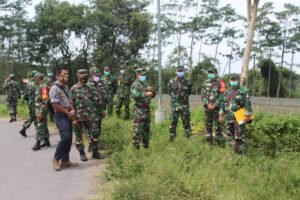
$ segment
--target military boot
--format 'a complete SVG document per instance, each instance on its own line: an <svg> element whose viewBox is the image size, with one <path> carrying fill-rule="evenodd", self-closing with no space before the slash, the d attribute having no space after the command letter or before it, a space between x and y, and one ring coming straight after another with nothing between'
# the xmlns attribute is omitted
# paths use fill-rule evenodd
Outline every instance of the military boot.
<svg viewBox="0 0 300 200"><path fill-rule="evenodd" d="M33 152L34 151L40 150L41 146L40 145L40 141L37 140L36 143L32 148Z"/></svg>
<svg viewBox="0 0 300 200"><path fill-rule="evenodd" d="M98 149L94 149L92 154L92 158L97 159L104 159L104 157L99 153Z"/></svg>
<svg viewBox="0 0 300 200"><path fill-rule="evenodd" d="M13 114L10 114L11 119L9 121L10 123L14 121Z"/></svg>
<svg viewBox="0 0 300 200"><path fill-rule="evenodd" d="M79 150L80 156L81 161L86 162L84 161L88 161L88 158L87 158L85 153L83 149L81 150Z"/></svg>
<svg viewBox="0 0 300 200"><path fill-rule="evenodd" d="M16 117L16 113L14 113L13 116L13 121L17 121Z"/></svg>
<svg viewBox="0 0 300 200"><path fill-rule="evenodd" d="M23 137L27 137L26 132L26 127L23 127L19 132Z"/></svg>
<svg viewBox="0 0 300 200"><path fill-rule="evenodd" d="M41 147L47 147L45 146L50 147L51 145L49 139L50 138L46 138L45 140L44 138L43 144L42 142Z"/></svg>
<svg viewBox="0 0 300 200"><path fill-rule="evenodd" d="M88 148L88 152L93 152L93 147L91 143L89 143Z"/></svg>

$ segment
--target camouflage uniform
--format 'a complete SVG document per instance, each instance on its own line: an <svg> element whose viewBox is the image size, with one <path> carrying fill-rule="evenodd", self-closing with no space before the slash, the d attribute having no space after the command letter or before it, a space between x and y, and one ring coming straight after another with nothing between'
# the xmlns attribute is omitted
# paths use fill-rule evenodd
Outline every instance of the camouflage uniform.
<svg viewBox="0 0 300 200"><path fill-rule="evenodd" d="M188 79L184 77L179 77L177 76L169 81L168 86L168 92L171 97L171 101L170 105L171 111L170 118L170 122L171 122L169 131L170 135L170 140L172 141L176 135L176 129L178 121L179 116L180 114L183 124L183 126L185 130L185 134L188 138L191 134L190 117L189 97L191 93L192 87L191 81Z"/></svg>
<svg viewBox="0 0 300 200"><path fill-rule="evenodd" d="M213 123L215 123L215 132L217 140L220 140L222 136L222 125L218 120L221 103L220 102L221 97L222 99L222 94L220 91L220 81L216 76L216 78L209 79L204 82L202 87L201 94L201 98L203 102L205 111L205 123L207 135L207 140L211 141L213 137ZM214 67L209 67L209 72L213 73L217 76L217 69ZM213 110L209 110L208 107L209 103L215 107Z"/></svg>
<svg viewBox="0 0 300 200"><path fill-rule="evenodd" d="M104 110L107 110L107 114L110 116L112 116L113 112L114 98L114 96L116 92L117 87L115 79L111 74L105 74L101 76L101 79L104 85L105 90L104 97ZM105 67L105 68L106 71L103 72L110 71L109 67Z"/></svg>
<svg viewBox="0 0 300 200"><path fill-rule="evenodd" d="M144 80L144 82L137 79L131 86L131 97L133 98L134 102L134 110L133 131L133 144L138 150L141 140L143 143L144 148L148 148L149 146L150 134L150 108L151 98L147 97L145 94L146 91L150 91L151 89L147 84ZM144 73L141 69L137 69L137 73L143 74ZM154 98L155 94L153 91L154 95L151 97Z"/></svg>
<svg viewBox="0 0 300 200"><path fill-rule="evenodd" d="M80 82L76 84L72 87L70 91L72 100L74 105L75 113L75 121L73 121L75 136L76 143L76 147L79 151L81 156L85 155L84 150L84 146L82 137L84 129L86 129L88 133L89 138L89 142L92 142L93 148L98 148L98 139L99 131L98 127L94 121L98 121L98 117L95 112L93 94L90 87L82 80L87 81L87 77L88 73L87 70L82 69L77 71L79 76Z"/></svg>
<svg viewBox="0 0 300 200"><path fill-rule="evenodd" d="M232 86L228 89L226 90L222 99L222 106L220 112L220 114L225 114L226 116L226 120L227 136L228 136L230 140L234 140L234 150L237 152L241 152L245 147L244 136L245 138L246 127L245 123L240 125L238 125L236 121L233 113L238 110L245 107L246 111L245 116L251 116L252 112L250 97L246 88L242 87L244 86L236 85L238 86ZM231 77L232 81L234 78L237 82L238 80L238 76L236 75L232 75Z"/></svg>
<svg viewBox="0 0 300 200"><path fill-rule="evenodd" d="M29 76L29 78L24 95L24 99L26 95L26 101L29 113L29 114L26 120L24 121L22 130L20 131L21 135L25 136L26 138L26 129L28 129L32 123L32 122L36 123L35 116L35 88L36 82L34 78L34 76L37 72L36 71L32 71ZM36 124L35 125L36 127Z"/></svg>
<svg viewBox="0 0 300 200"><path fill-rule="evenodd" d="M44 118L40 119L37 117L35 117L36 133L37 131L36 140L39 141L48 140L49 136L47 114L48 116L47 102L49 98L50 97L43 97L42 94L42 89L47 87L47 86L44 82L40 85L38 85L36 86L35 95L35 116L37 116L41 113L43 117ZM40 75L35 75L38 76L42 76Z"/></svg>
<svg viewBox="0 0 300 200"><path fill-rule="evenodd" d="M116 109L116 113L119 118L121 113L121 108L124 103L125 111L125 119L129 119L129 115L130 115L129 111L130 99L130 89L132 82L130 76L125 72L120 74L118 78L118 84L117 97L118 97ZM121 67L121 70L125 70L124 67Z"/></svg>
<svg viewBox="0 0 300 200"><path fill-rule="evenodd" d="M7 104L7 108L11 118L10 122L16 121L17 107L18 99L20 99L20 91L19 84L14 80L14 76L12 73L10 76L10 79L6 79L3 86L6 91L7 99L6 97Z"/></svg>
<svg viewBox="0 0 300 200"><path fill-rule="evenodd" d="M93 120L96 122L94 122L98 128L98 133L95 137L99 138L99 137L101 133L102 121L104 98L104 87L102 82L99 76L100 71L95 67L92 67L90 70L90 78L87 84L91 91L92 91L94 107L97 116L97 120ZM97 78L97 80L92 79L95 75ZM92 149L90 148L89 147L90 152Z"/></svg>

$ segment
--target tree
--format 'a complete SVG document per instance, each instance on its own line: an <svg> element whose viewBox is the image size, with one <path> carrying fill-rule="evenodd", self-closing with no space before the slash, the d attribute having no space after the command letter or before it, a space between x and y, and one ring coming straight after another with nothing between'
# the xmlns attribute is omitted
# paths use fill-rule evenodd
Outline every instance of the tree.
<svg viewBox="0 0 300 200"><path fill-rule="evenodd" d="M247 31L247 39L243 57L242 69L240 79L241 85L247 86L248 72L248 67L250 59L250 55L253 41L255 28L256 19L259 0L251 0L247 0L247 26L248 24Z"/></svg>

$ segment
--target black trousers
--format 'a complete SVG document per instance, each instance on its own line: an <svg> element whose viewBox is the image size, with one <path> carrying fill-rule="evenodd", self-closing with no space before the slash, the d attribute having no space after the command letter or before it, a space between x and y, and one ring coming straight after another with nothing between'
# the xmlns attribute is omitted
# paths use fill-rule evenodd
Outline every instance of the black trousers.
<svg viewBox="0 0 300 200"><path fill-rule="evenodd" d="M59 131L59 134L61 139L57 146L56 151L54 156L56 160L61 160L61 162L68 162L69 160L69 154L71 149L72 143L72 124L71 122L65 114L56 112L54 114L54 119L57 127Z"/></svg>

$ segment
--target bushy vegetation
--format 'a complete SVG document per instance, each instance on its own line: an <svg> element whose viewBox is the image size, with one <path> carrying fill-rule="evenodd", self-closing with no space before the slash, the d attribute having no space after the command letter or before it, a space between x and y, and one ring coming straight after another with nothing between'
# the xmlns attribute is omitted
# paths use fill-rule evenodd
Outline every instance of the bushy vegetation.
<svg viewBox="0 0 300 200"><path fill-rule="evenodd" d="M215 200L250 199L299 199L300 193L300 156L299 152L300 136L298 117L285 115L279 116L274 116L266 114L258 114L255 121L249 126L248 139L249 149L245 155L236 155L229 146L221 147L208 145L199 133L203 132L204 127L202 110L196 110L192 113L194 137L185 139L181 125L177 131L178 135L174 143L170 144L168 140L168 122L158 125L151 125L152 136L149 150L142 149L138 151L131 146L131 140L132 126L131 121L124 122L123 120L114 118L104 121L102 140L103 147L111 153L106 172L103 176L104 185L100 195L102 199L152 199L209 199Z"/></svg>

